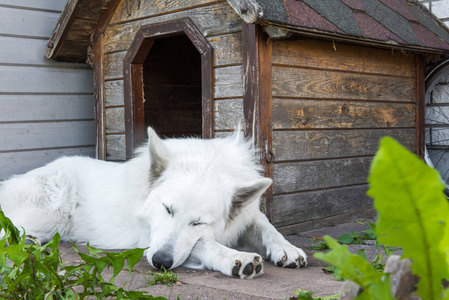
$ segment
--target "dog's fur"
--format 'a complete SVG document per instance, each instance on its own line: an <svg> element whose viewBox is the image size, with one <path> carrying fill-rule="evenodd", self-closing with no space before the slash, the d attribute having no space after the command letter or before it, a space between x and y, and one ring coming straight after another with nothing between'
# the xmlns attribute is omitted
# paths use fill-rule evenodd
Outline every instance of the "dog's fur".
<svg viewBox="0 0 449 300"><path fill-rule="evenodd" d="M122 248L149 247L145 254L153 267L175 268L181 265L194 268L205 268L219 271L226 275L250 278L262 273L263 261L261 255L268 257L278 266L293 268L307 265L306 254L300 249L292 245L271 225L266 217L259 209L259 198L271 184L271 179L261 177L253 145L241 137L239 130L231 137L207 140L189 138L161 140L150 127L148 133L148 144L138 150L136 157L123 164L101 161L84 157L63 157L47 165L3 182L0 187L0 204L6 216L10 218L17 227L24 228L26 233L42 241L47 241L58 231L62 239L88 243L101 248ZM229 247L254 251L254 253L235 250Z"/></svg>

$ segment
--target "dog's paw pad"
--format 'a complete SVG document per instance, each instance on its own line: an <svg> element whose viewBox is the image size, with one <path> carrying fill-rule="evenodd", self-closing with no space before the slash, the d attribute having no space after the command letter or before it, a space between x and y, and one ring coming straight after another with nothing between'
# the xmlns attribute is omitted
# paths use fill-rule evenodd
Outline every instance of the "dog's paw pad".
<svg viewBox="0 0 449 300"><path fill-rule="evenodd" d="M282 247L272 253L272 260L277 266L285 268L299 268L307 266L307 257L303 250L299 248L298 248L291 245Z"/></svg>
<svg viewBox="0 0 449 300"><path fill-rule="evenodd" d="M246 257L241 259L242 260L236 260L232 270L232 275L236 277L238 277L242 279L250 279L257 275L261 274L263 271L263 265L264 261L262 259L259 255L256 255L250 258Z"/></svg>

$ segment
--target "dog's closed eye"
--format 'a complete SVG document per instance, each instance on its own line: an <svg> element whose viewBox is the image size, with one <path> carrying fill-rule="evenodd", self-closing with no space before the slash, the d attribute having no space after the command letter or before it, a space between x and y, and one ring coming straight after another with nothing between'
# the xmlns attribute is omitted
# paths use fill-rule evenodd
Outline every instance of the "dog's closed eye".
<svg viewBox="0 0 449 300"><path fill-rule="evenodd" d="M189 223L191 224L188 225L195 226L205 225L206 223L200 221L200 220L196 220Z"/></svg>
<svg viewBox="0 0 449 300"><path fill-rule="evenodd" d="M162 205L164 206L166 210L169 215L174 216L174 212L173 208L168 206L164 204Z"/></svg>

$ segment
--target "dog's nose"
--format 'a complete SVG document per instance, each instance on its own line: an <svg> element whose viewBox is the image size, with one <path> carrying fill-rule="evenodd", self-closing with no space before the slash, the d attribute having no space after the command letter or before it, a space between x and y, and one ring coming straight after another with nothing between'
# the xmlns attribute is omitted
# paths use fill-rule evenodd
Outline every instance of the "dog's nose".
<svg viewBox="0 0 449 300"><path fill-rule="evenodd" d="M162 252L156 252L153 256L152 258L153 266L159 269L161 269L163 266L165 269L169 269L173 264L173 260L171 256L169 256Z"/></svg>

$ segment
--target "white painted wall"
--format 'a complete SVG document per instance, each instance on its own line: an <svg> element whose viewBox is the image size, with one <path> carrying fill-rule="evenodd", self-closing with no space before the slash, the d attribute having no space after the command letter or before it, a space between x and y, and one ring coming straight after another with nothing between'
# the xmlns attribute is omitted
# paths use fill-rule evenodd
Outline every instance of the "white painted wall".
<svg viewBox="0 0 449 300"><path fill-rule="evenodd" d="M62 155L82 155L95 156L94 104L92 70L88 65L59 63L46 59L44 55L46 43L66 2L65 0L0 0L0 181L12 175L22 173L45 164Z"/></svg>
<svg viewBox="0 0 449 300"><path fill-rule="evenodd" d="M449 0L421 0L421 2L447 26L449 27Z"/></svg>

